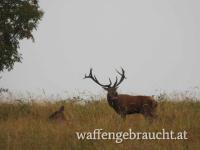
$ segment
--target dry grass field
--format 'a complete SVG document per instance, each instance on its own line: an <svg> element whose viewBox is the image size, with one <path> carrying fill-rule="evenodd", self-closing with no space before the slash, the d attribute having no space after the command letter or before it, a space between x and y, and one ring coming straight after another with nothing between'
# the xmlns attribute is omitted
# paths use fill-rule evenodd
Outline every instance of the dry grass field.
<svg viewBox="0 0 200 150"><path fill-rule="evenodd" d="M106 149L113 150L121 149L126 150L145 150L200 150L200 101L186 99L181 101L171 101L164 99L159 100L159 104L157 110L157 118L151 122L152 121L147 120L141 115L137 114L128 116L124 122L109 106L104 98L99 100L85 102L85 105L78 104L73 100L63 100L54 102L48 101L44 101L40 102L32 100L33 101L19 100L7 102L0 101L0 150L71 150L96 150L94 149L102 150ZM113 140L78 140L75 132L85 132L89 131L93 133L94 129L103 129L103 131L111 132L127 131L131 129L136 132L145 132L143 131L152 132L160 131L164 129L168 131L173 130L174 132L187 131L188 133L188 139L182 140L135 140L124 140L122 143L118 144ZM48 116L53 112L58 109L61 105L65 105L65 114L68 121L49 121Z"/></svg>

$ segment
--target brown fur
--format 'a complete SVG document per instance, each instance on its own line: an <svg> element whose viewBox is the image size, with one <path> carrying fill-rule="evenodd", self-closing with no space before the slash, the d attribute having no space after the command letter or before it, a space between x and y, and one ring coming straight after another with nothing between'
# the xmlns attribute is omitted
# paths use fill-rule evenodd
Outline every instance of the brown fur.
<svg viewBox="0 0 200 150"><path fill-rule="evenodd" d="M117 113L121 115L121 117L125 119L127 114L133 114L137 113L142 114L146 117L153 117L154 115L155 110L157 106L157 102L152 98L154 97L146 96L134 96L123 94L118 95L115 97L109 95L109 93L108 92L107 99L109 104Z"/></svg>
<svg viewBox="0 0 200 150"><path fill-rule="evenodd" d="M66 119L65 115L64 114L64 106L61 106L59 110L51 114L49 117L50 120L63 121L67 120Z"/></svg>

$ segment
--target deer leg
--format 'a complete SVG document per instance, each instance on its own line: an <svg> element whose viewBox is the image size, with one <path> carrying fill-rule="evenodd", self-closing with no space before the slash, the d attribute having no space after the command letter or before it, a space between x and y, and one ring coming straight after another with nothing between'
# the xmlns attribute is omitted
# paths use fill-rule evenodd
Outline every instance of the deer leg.
<svg viewBox="0 0 200 150"><path fill-rule="evenodd" d="M153 117L153 118L157 118L158 116L156 113L156 109L154 107L151 112Z"/></svg>
<svg viewBox="0 0 200 150"><path fill-rule="evenodd" d="M148 106L149 105L144 105L143 108L142 113L145 117L146 118L153 117L153 114L151 110Z"/></svg>
<svg viewBox="0 0 200 150"><path fill-rule="evenodd" d="M148 108L144 110L143 114L146 120L147 119L149 122L150 123L152 123L155 117L155 116L153 112L150 108Z"/></svg>

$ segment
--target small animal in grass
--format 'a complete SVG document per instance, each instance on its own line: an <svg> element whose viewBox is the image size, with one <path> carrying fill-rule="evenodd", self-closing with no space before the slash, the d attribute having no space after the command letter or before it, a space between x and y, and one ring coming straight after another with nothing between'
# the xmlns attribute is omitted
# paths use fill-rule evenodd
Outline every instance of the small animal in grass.
<svg viewBox="0 0 200 150"><path fill-rule="evenodd" d="M66 118L64 114L64 106L61 106L59 110L53 113L49 116L49 120L63 121L66 121Z"/></svg>

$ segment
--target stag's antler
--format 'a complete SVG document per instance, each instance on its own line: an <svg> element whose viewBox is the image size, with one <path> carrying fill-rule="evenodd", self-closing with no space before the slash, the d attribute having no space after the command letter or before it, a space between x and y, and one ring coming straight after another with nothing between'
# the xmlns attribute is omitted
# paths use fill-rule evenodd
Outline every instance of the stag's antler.
<svg viewBox="0 0 200 150"><path fill-rule="evenodd" d="M91 78L94 82L103 87L111 87L112 83L110 77L109 80L110 83L106 85L101 84L97 79L95 75L92 74L92 70L93 71L91 67L89 75L86 75L86 73L84 79L89 78Z"/></svg>
<svg viewBox="0 0 200 150"><path fill-rule="evenodd" d="M125 74L125 72L123 68L121 68L122 72L121 74L117 69L116 71L121 77L121 78L118 83L118 78L116 76L116 80L113 86L114 87L115 87L119 86L124 79L126 79Z"/></svg>

